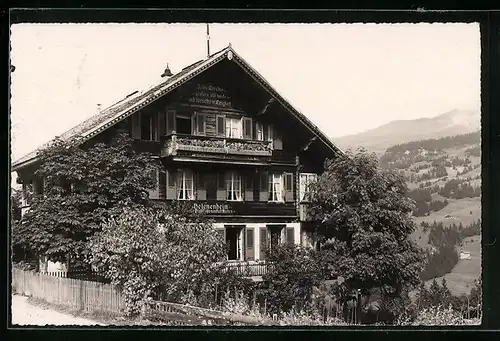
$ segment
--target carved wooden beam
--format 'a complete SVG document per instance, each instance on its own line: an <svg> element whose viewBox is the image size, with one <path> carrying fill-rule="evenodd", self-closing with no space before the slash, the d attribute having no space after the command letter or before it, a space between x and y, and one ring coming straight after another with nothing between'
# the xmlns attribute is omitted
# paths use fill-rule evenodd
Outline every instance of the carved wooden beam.
<svg viewBox="0 0 500 341"><path fill-rule="evenodd" d="M310 139L306 145L304 146L302 150L305 151L307 151L310 146L317 138L315 135L314 137Z"/></svg>
<svg viewBox="0 0 500 341"><path fill-rule="evenodd" d="M270 98L264 107L258 114L258 115L262 115L266 113L269 108L271 104L275 102L275 99L274 98Z"/></svg>

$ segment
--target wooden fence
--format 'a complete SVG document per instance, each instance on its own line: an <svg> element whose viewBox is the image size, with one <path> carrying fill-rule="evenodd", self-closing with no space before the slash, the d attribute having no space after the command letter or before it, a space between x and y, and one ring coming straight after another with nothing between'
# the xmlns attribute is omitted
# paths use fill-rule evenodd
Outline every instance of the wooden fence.
<svg viewBox="0 0 500 341"><path fill-rule="evenodd" d="M12 279L13 293L35 297L54 304L62 305L76 309L89 312L105 312L119 314L123 311L125 306L123 297L118 289L113 285L62 277L45 274L41 274L30 271L25 271L14 268L12 271Z"/></svg>
<svg viewBox="0 0 500 341"><path fill-rule="evenodd" d="M271 325L275 322L266 318L260 318L215 310L168 302L149 300L143 301L142 312L143 317L154 320L167 320L178 319L184 316L190 316L192 320L202 321L202 320L214 322L216 324L222 325L227 324L232 325L236 324L241 325Z"/></svg>

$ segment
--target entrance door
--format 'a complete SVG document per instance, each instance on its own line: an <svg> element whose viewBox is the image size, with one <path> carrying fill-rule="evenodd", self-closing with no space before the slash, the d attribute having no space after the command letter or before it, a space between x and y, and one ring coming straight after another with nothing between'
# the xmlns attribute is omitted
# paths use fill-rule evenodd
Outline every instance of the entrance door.
<svg viewBox="0 0 500 341"><path fill-rule="evenodd" d="M271 252L281 243L281 239L282 229L286 226L282 225L268 225L268 227L270 238L270 250Z"/></svg>
<svg viewBox="0 0 500 341"><path fill-rule="evenodd" d="M228 260L239 260L240 258L240 241L241 227L235 227L230 226L226 227L226 245L227 243L229 249L228 254Z"/></svg>

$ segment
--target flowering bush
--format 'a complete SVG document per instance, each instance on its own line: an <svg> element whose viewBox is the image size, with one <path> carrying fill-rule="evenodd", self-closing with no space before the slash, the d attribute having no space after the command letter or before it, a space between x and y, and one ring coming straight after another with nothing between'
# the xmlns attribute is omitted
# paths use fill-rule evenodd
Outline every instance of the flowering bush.
<svg viewBox="0 0 500 341"><path fill-rule="evenodd" d="M441 306L438 306L425 309L419 312L416 317L415 320L411 321L407 319L402 319L397 322L398 325L410 325L414 326L423 325L431 326L440 325L471 325L480 324L480 319L464 319L462 315L458 312L452 309L452 307L445 308Z"/></svg>

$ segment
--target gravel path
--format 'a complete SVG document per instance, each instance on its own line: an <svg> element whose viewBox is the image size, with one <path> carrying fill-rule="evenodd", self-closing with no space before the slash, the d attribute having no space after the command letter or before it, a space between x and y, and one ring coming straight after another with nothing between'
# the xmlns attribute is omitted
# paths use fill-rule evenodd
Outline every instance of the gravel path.
<svg viewBox="0 0 500 341"><path fill-rule="evenodd" d="M87 325L102 325L102 324L86 319L75 317L68 314L65 314L46 308L39 307L31 304L27 301L27 297L16 295L12 295L12 324L15 325Z"/></svg>

